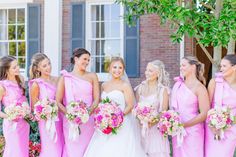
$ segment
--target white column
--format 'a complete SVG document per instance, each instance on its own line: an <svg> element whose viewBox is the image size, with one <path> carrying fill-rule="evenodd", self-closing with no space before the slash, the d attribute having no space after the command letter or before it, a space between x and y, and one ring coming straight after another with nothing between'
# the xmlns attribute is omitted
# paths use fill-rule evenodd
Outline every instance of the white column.
<svg viewBox="0 0 236 157"><path fill-rule="evenodd" d="M180 60L184 57L185 45L185 38L183 35L182 40L180 43Z"/></svg>
<svg viewBox="0 0 236 157"><path fill-rule="evenodd" d="M51 59L52 69L52 75L58 76L59 73L61 69L62 57L61 59L62 53L62 27L62 0L44 0L44 53Z"/></svg>
<svg viewBox="0 0 236 157"><path fill-rule="evenodd" d="M184 57L185 51L185 37L184 34L180 43L180 54L179 58L180 56L180 62L183 57ZM182 7L185 7L185 4L183 0L182 5Z"/></svg>

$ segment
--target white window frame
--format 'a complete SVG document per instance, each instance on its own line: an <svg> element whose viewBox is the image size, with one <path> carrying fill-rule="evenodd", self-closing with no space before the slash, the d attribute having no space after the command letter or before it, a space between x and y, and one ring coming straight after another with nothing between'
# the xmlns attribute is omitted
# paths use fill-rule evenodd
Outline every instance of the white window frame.
<svg viewBox="0 0 236 157"><path fill-rule="evenodd" d="M34 1L32 0L1 0L0 2L1 6L4 5L8 4L7 5L11 4L15 6L21 3L21 4L24 3L29 3Z"/></svg>
<svg viewBox="0 0 236 157"><path fill-rule="evenodd" d="M27 27L28 20L27 16L28 14L27 3L21 4L23 3L9 4L7 1L6 4L1 4L0 9L25 9L25 44L26 48L24 49L26 49L25 54L25 58L26 62L25 63L25 67L24 69L20 69L20 71L21 75L26 76L27 76L27 68L26 70L28 61L27 59L28 53L27 45L28 37L28 25ZM4 41L3 39L3 42L7 42L10 40L6 40Z"/></svg>
<svg viewBox="0 0 236 157"><path fill-rule="evenodd" d="M85 20L86 18L85 25L86 31L85 38L86 48L90 53L91 51L91 44L89 42L91 39L91 35L92 29L90 24L91 20L91 6L94 5L106 5L113 4L116 2L114 1L102 1L98 2L98 0L94 1L90 0L91 1L86 1L86 15ZM124 22L123 18L121 18L120 25L120 49L121 47L120 57L124 57ZM109 73L96 73L98 77L99 81L107 81ZM120 16L123 17L124 12L124 8L121 4L120 6ZM88 70L91 71L91 62L89 66L88 65Z"/></svg>

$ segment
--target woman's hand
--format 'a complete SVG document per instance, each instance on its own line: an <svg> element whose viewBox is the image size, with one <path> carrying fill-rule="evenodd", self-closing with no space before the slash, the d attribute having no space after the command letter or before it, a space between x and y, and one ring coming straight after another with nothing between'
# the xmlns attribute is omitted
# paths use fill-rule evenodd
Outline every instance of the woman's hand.
<svg viewBox="0 0 236 157"><path fill-rule="evenodd" d="M88 110L90 117L92 115L97 107L97 105L93 105L89 107Z"/></svg>
<svg viewBox="0 0 236 157"><path fill-rule="evenodd" d="M213 134L216 135L220 135L220 130L217 130L217 129L213 127L209 127Z"/></svg>

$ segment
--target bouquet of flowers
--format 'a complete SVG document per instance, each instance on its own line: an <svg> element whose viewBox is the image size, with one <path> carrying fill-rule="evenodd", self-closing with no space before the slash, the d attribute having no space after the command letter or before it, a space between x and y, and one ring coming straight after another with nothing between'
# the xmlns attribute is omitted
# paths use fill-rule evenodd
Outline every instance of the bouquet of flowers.
<svg viewBox="0 0 236 157"><path fill-rule="evenodd" d="M154 123L158 121L158 113L157 108L156 108L151 104L147 102L139 102L135 107L132 112L133 112L133 113L139 120L142 125L142 136L145 136L146 131L148 128L148 124L150 123Z"/></svg>
<svg viewBox="0 0 236 157"><path fill-rule="evenodd" d="M217 133L216 133L214 138L217 140L224 139L224 131L229 128L234 124L235 120L235 118L231 112L230 108L226 107L228 106L219 107L215 106L215 107L208 111L207 118L206 122L207 122L209 127L213 128Z"/></svg>
<svg viewBox="0 0 236 157"><path fill-rule="evenodd" d="M80 133L79 125L86 123L89 119L89 113L85 103L81 100L78 102L72 101L66 106L67 112L66 116L69 122L69 139L75 140L78 136Z"/></svg>
<svg viewBox="0 0 236 157"><path fill-rule="evenodd" d="M167 137L168 135L173 136L171 137L177 136L177 143L179 147L182 144L183 140L183 138L186 134L178 112L177 112L173 110L169 110L167 111L163 111L160 116L160 121L159 119L158 125L157 125L160 132L164 137Z"/></svg>
<svg viewBox="0 0 236 157"><path fill-rule="evenodd" d="M58 117L58 106L56 105L56 101L54 100L50 100L47 98L40 100L34 105L34 110L35 118L38 120L45 120L45 121L53 119L57 119Z"/></svg>
<svg viewBox="0 0 236 157"><path fill-rule="evenodd" d="M102 101L95 110L95 114L94 119L95 123L95 127L103 133L106 134L117 134L118 129L120 128L123 122L123 120L124 116L122 111L118 106L118 104L113 101L109 100L109 98L105 98L107 99L103 99Z"/></svg>
<svg viewBox="0 0 236 157"><path fill-rule="evenodd" d="M55 122L58 121L58 107L55 100L51 100L47 98L40 100L34 105L34 112L36 120L42 120L46 121L45 126L46 124L46 129L49 134L50 138L56 142L57 138Z"/></svg>
<svg viewBox="0 0 236 157"><path fill-rule="evenodd" d="M6 118L10 121L13 132L15 130L17 126L17 122L21 119L24 119L30 116L31 112L29 105L27 102L16 102L14 103L13 103L5 107L4 111L7 115L8 117Z"/></svg>
<svg viewBox="0 0 236 157"><path fill-rule="evenodd" d="M25 118L30 115L31 111L28 103L27 102L23 102L21 103L17 102L15 103L8 105L10 106L5 107L4 112L7 114L8 118L6 118L10 121L16 122L21 119Z"/></svg>

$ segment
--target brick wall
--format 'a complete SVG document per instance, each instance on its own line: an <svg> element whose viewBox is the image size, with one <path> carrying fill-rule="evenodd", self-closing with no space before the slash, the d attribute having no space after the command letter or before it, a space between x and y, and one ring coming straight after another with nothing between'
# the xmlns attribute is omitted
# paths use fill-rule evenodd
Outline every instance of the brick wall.
<svg viewBox="0 0 236 157"><path fill-rule="evenodd" d="M190 37L185 36L185 44L184 42L185 46L185 55L192 55L196 54L196 43L194 39L192 38L188 38Z"/></svg>
<svg viewBox="0 0 236 157"><path fill-rule="evenodd" d="M70 47L70 40L71 26L71 22L70 18L71 12L71 0L64 0L63 3L63 10L62 15L63 13L62 24L63 22L62 31L62 68L66 68L64 67L69 64L70 60L70 55L69 51Z"/></svg>
<svg viewBox="0 0 236 157"><path fill-rule="evenodd" d="M70 65L71 49L70 37L71 35L71 4L77 2L82 2L85 0L63 0L63 9L62 28L62 69L66 68Z"/></svg>
<svg viewBox="0 0 236 157"><path fill-rule="evenodd" d="M171 81L173 77L178 75L179 71L179 48L180 48L179 44L175 44L171 43L170 38L170 33L174 30L170 30L167 24L166 25L162 25L161 26L159 17L155 15L145 15L147 16L142 16L140 20L140 72L140 76L142 77L138 78L131 79L132 85L135 86L139 84L144 78L144 74L147 63L154 60L158 59L164 62L165 65L167 70L170 74Z"/></svg>

